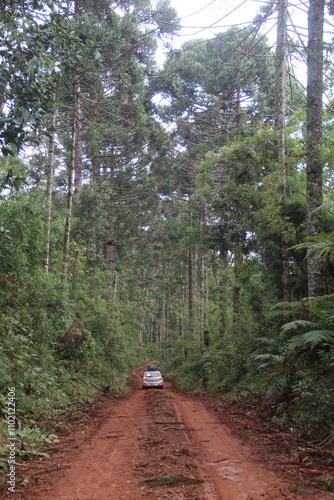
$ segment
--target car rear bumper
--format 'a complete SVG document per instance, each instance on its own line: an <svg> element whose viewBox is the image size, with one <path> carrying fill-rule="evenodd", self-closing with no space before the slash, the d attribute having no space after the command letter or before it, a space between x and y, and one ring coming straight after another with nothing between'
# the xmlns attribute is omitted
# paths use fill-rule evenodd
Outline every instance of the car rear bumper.
<svg viewBox="0 0 334 500"><path fill-rule="evenodd" d="M142 386L144 387L142 388L157 387L163 387L163 383L159 381L160 382L143 382Z"/></svg>

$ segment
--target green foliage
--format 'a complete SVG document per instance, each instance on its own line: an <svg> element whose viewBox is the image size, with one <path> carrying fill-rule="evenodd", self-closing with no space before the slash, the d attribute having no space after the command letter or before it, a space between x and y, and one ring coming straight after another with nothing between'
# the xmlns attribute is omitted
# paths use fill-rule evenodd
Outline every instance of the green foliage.
<svg viewBox="0 0 334 500"><path fill-rule="evenodd" d="M152 16L158 27L160 35L170 34L174 34L179 29L179 22L176 16L177 16L176 10L171 6L169 0L160 0L157 3L156 8L153 12Z"/></svg>
<svg viewBox="0 0 334 500"><path fill-rule="evenodd" d="M211 368L213 360L211 356L209 355L197 353L193 343L189 343L187 348L186 346L182 354L168 360L166 364L165 372L168 376L177 380L178 384L182 390L200 391L203 387L203 381L211 372Z"/></svg>
<svg viewBox="0 0 334 500"><path fill-rule="evenodd" d="M282 336L287 339L288 347L292 349L296 347L311 349L329 344L333 341L334 331L333 315L331 310L332 300L332 296L326 297L316 300L307 300L297 304L289 304L289 308L295 316L303 313L307 319L296 319L285 324L281 329Z"/></svg>
<svg viewBox="0 0 334 500"><path fill-rule="evenodd" d="M42 429L38 427L31 428L27 427L21 430L17 430L15 434L20 444L20 448L17 448L16 451L17 455L21 457L27 457L31 458L33 456L49 456L44 452L41 449L53 444L59 442L59 441L56 435L52 433L47 433Z"/></svg>
<svg viewBox="0 0 334 500"><path fill-rule="evenodd" d="M44 211L42 204L43 198L40 193L31 191L29 196L22 192L14 197L8 197L1 203L0 210L1 218L4 230L0 235L1 242L0 261L0 267L1 271L17 277L21 276L28 270L37 269L40 264L42 248L41 247L44 235L44 227L43 223Z"/></svg>
<svg viewBox="0 0 334 500"><path fill-rule="evenodd" d="M286 373L280 373L274 377L267 389L266 393L266 397L270 400L274 402L286 401L287 397L289 394L291 389L289 377Z"/></svg>
<svg viewBox="0 0 334 500"><path fill-rule="evenodd" d="M320 344L334 341L334 330L312 330L296 336L289 340L288 344L290 348L300 347L304 347L308 345L312 348Z"/></svg>
<svg viewBox="0 0 334 500"><path fill-rule="evenodd" d="M325 436L332 432L333 428L332 424L334 416L334 393L333 388L328 380L318 378L318 374L309 370L305 370L296 374L297 381L292 387L292 406L295 424L301 429L305 437L313 437Z"/></svg>

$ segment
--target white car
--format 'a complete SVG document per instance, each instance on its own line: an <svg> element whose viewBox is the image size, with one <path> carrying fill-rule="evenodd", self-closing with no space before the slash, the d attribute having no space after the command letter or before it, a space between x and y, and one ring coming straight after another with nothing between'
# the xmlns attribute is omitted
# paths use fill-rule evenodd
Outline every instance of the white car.
<svg viewBox="0 0 334 500"><path fill-rule="evenodd" d="M144 389L152 387L163 388L163 379L161 374L160 371L145 371L143 377L142 384L142 388Z"/></svg>

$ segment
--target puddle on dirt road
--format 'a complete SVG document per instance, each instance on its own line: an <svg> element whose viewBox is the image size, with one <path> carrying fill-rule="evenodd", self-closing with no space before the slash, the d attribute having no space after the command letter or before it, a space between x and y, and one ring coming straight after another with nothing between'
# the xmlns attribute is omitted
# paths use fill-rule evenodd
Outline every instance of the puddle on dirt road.
<svg viewBox="0 0 334 500"><path fill-rule="evenodd" d="M241 468L237 467L232 464L228 465L223 462L226 462L226 459L222 459L224 460L208 463L206 464L209 466L214 466L220 475L225 479L230 479L238 482L243 480L243 478L238 474L244 471Z"/></svg>

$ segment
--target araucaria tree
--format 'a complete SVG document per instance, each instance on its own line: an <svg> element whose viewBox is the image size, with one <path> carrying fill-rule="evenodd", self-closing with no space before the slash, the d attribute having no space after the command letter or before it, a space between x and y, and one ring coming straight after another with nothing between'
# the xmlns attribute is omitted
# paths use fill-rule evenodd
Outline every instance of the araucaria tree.
<svg viewBox="0 0 334 500"><path fill-rule="evenodd" d="M307 235L310 240L321 233L323 229L322 215L319 209L323 202L323 128L323 76L324 42L323 38L324 30L324 0L310 0L308 18L307 75L308 75L307 90L306 148L307 178ZM325 294L326 289L326 279L323 259L317 253L308 256L308 295L312 297Z"/></svg>

